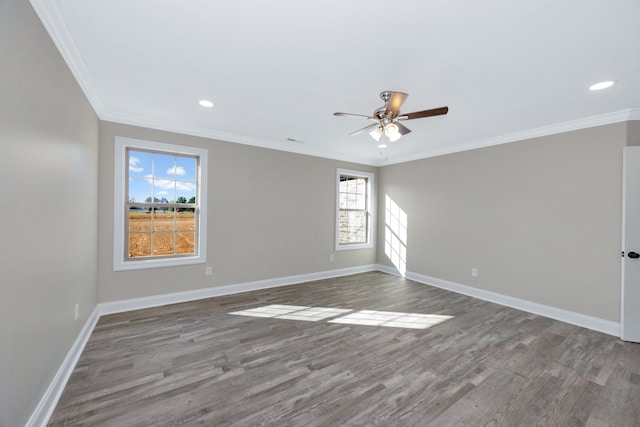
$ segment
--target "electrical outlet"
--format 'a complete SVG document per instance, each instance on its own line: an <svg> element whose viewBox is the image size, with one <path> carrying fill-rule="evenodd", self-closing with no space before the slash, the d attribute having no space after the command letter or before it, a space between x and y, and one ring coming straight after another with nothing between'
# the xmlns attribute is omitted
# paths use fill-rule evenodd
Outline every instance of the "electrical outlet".
<svg viewBox="0 0 640 427"><path fill-rule="evenodd" d="M77 303L75 304L74 313L74 320L78 320L79 316L79 304Z"/></svg>
<svg viewBox="0 0 640 427"><path fill-rule="evenodd" d="M471 271L471 276L474 277L478 277L478 269L476 268L472 268Z"/></svg>
<svg viewBox="0 0 640 427"><path fill-rule="evenodd" d="M330 254L329 259L330 262L334 262L334 254Z"/></svg>
<svg viewBox="0 0 640 427"><path fill-rule="evenodd" d="M212 267L210 266L206 266L205 269L205 276L212 276Z"/></svg>

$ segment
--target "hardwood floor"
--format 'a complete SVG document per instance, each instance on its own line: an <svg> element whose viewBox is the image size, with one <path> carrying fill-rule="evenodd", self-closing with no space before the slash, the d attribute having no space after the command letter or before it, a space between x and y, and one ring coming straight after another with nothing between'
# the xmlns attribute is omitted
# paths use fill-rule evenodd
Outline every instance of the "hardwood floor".
<svg viewBox="0 0 640 427"><path fill-rule="evenodd" d="M495 426L640 426L640 345L622 342L615 337L376 272L101 317L53 414L50 425L125 426L174 426L179 425L232 426ZM347 321L404 325L409 327L339 323ZM280 318L249 316L268 312L283 313ZM418 313L424 316L402 317L384 312ZM303 307L344 309L351 311L307 310ZM291 318L316 318L312 321Z"/></svg>

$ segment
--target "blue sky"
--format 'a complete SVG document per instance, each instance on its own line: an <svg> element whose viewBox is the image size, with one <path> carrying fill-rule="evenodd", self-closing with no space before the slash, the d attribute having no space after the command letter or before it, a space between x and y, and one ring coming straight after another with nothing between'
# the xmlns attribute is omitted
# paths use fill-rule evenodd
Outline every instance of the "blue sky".
<svg viewBox="0 0 640 427"><path fill-rule="evenodd" d="M197 162L195 158L169 155L130 150L129 155L129 200L133 199L137 202L144 202L147 197L165 198L169 201L173 201L180 197L184 197L188 200L196 195L196 184Z"/></svg>

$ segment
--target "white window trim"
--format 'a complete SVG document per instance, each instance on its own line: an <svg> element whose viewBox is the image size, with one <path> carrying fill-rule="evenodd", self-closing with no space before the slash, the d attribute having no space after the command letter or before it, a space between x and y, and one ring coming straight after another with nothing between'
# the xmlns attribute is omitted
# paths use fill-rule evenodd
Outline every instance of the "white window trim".
<svg viewBox="0 0 640 427"><path fill-rule="evenodd" d="M345 169L338 168L336 172L336 193L335 232L335 250L338 251L362 249L374 248L373 226L375 222L374 212L371 207L375 206L374 177L374 173ZM339 237L340 195L340 175L346 175L367 178L367 193L368 195L366 208L369 216L368 221L367 237L368 239L367 243L357 244L339 244Z"/></svg>
<svg viewBox="0 0 640 427"><path fill-rule="evenodd" d="M163 143L120 137L115 137L114 171L114 228L113 267L114 271L130 270L206 263L207 225L207 173L208 149ZM148 258L125 261L125 207L126 189L125 174L127 148L144 149L155 151L162 151L199 157L198 180L198 191L196 195L199 205L198 227L199 233L198 254L191 256L182 256L174 258Z"/></svg>

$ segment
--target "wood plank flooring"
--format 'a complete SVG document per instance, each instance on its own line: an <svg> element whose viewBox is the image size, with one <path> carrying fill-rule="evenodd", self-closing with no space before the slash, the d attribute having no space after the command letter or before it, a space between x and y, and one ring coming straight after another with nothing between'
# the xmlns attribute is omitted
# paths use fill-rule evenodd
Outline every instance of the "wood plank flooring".
<svg viewBox="0 0 640 427"><path fill-rule="evenodd" d="M68 383L49 424L53 426L346 426L640 426L640 344L625 343L615 337L376 272L101 317ZM363 310L453 316L449 319L425 329L330 322L350 314L358 317ZM258 309L275 305L298 306L298 315L305 315L302 306L352 310L316 321L247 316L228 313ZM376 318L375 313L363 317Z"/></svg>

